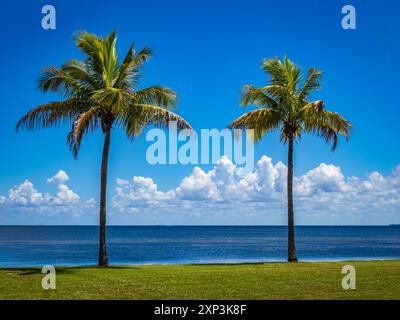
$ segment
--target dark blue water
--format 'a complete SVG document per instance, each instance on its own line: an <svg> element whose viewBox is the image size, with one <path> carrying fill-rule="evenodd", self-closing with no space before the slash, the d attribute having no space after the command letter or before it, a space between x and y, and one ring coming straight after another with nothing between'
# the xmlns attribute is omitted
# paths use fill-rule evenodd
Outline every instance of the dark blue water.
<svg viewBox="0 0 400 320"><path fill-rule="evenodd" d="M108 252L110 264L194 263L229 262L286 261L286 227L275 226L113 226L107 228ZM98 243L98 228L93 226L18 226L0 226L0 267L41 266L46 264L57 265L92 265L97 263ZM297 249L299 260L396 259L400 259L400 227L392 226L362 226L336 227L302 226L296 228Z"/></svg>

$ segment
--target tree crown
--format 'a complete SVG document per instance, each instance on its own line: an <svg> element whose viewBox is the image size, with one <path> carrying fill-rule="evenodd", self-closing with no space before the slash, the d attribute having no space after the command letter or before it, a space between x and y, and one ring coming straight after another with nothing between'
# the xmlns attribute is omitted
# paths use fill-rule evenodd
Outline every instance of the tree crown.
<svg viewBox="0 0 400 320"><path fill-rule="evenodd" d="M285 56L282 62L278 57L263 60L261 66L270 79L268 85L260 88L245 84L242 91L241 100L241 106L255 105L260 108L246 113L231 123L229 128L248 129L254 129L254 137L257 142L269 131L280 130L280 140L286 144L290 139L296 140L300 139L303 133L311 133L319 136L332 145L332 151L336 148L338 141L338 135L342 135L348 140L352 127L351 123L338 113L326 110L322 100L310 101L312 93L321 88L322 72L313 68L309 69L307 75L303 77L301 69Z"/></svg>
<svg viewBox="0 0 400 320"><path fill-rule="evenodd" d="M59 68L52 66L47 67L42 70L39 80L39 89L45 92L53 92L61 94L65 99L64 101L47 103L29 111L17 124L16 130L33 130L66 124L73 125L67 140L74 157L77 157L83 136L88 133L100 128L105 132L112 129L113 124L122 127L129 139L133 139L141 133L146 126L151 125L166 127L170 121L176 121L179 129L191 128L189 124L182 118L168 109L175 107L176 99L176 93L168 88L162 87L157 85L143 89L137 90L143 65L148 61L152 54L151 50L147 47L136 53L135 46L131 45L123 60L119 63L116 45L117 39L115 30L104 38L85 32L78 33L74 38L76 46L83 54L85 59L81 61L77 60L68 61Z"/></svg>

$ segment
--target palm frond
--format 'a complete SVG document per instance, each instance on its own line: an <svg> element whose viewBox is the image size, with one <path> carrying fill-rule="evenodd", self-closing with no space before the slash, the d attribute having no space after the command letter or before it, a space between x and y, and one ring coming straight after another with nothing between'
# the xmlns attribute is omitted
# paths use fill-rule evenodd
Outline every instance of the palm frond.
<svg viewBox="0 0 400 320"><path fill-rule="evenodd" d="M103 43L101 39L95 35L87 32L79 32L75 37L75 41L76 45L87 58L87 62L91 69L95 74L104 76L104 64L103 66L104 56Z"/></svg>
<svg viewBox="0 0 400 320"><path fill-rule="evenodd" d="M108 86L112 86L114 83L114 79L116 75L118 62L118 57L116 47L116 40L117 40L115 31L113 31L102 41L103 53L101 56L103 65L103 71L105 82Z"/></svg>
<svg viewBox="0 0 400 320"><path fill-rule="evenodd" d="M97 101L99 105L103 106L104 112L113 112L118 113L122 109L128 106L131 100L131 92L121 89L113 87L104 87L106 88L101 88L92 92L91 98L96 101Z"/></svg>
<svg viewBox="0 0 400 320"><path fill-rule="evenodd" d="M283 102L283 97L287 96L289 93L288 94L288 89L286 86L278 85L269 85L265 86L258 89L265 93L271 98L274 100L276 107L282 100Z"/></svg>
<svg viewBox="0 0 400 320"><path fill-rule="evenodd" d="M291 61L285 55L283 62L277 57L270 59L264 59L262 62L262 68L270 77L271 84L286 87L291 90L295 91L297 86L300 81L301 77L301 70L296 64Z"/></svg>
<svg viewBox="0 0 400 320"><path fill-rule="evenodd" d="M101 78L90 70L90 68L87 63L87 61L72 60L65 63L61 66L61 70L68 75L73 79L80 82L88 91L95 89L101 85Z"/></svg>
<svg viewBox="0 0 400 320"><path fill-rule="evenodd" d="M45 92L52 91L50 92L55 92L67 97L83 97L87 94L88 90L84 83L81 82L63 70L52 66L48 66L42 70L41 74L39 78L39 89Z"/></svg>
<svg viewBox="0 0 400 320"><path fill-rule="evenodd" d="M264 59L262 62L261 67L270 77L271 84L276 85L285 86L286 84L286 80L285 75L284 68L282 63L278 57L275 57L271 59Z"/></svg>
<svg viewBox="0 0 400 320"><path fill-rule="evenodd" d="M336 132L342 135L347 139L349 139L350 133L352 129L352 124L346 119L338 113L325 110L324 109L322 116L324 120L324 122L328 124L332 127L333 127Z"/></svg>
<svg viewBox="0 0 400 320"><path fill-rule="evenodd" d="M310 68L308 71L307 77L305 81L303 86L300 91L300 96L301 98L305 98L313 91L314 91L318 90L321 86L321 84L322 72L314 68Z"/></svg>
<svg viewBox="0 0 400 320"><path fill-rule="evenodd" d="M337 145L338 139L338 135L342 135L344 137L348 140L352 129L352 124L346 119L338 113L326 110L321 106L322 102L318 101L309 104L306 108L304 119L304 130L308 132L316 134L321 137L325 139L327 143L332 143L332 150L335 150Z"/></svg>
<svg viewBox="0 0 400 320"><path fill-rule="evenodd" d="M124 129L128 138L133 139L139 135L145 127L150 126L165 128L167 128L170 122L175 121L177 124L177 130L185 130L183 129L193 130L189 123L184 120L184 119L173 112L161 107L148 104L133 104L125 112L121 112L118 116L117 120Z"/></svg>
<svg viewBox="0 0 400 320"><path fill-rule="evenodd" d="M284 58L284 62L283 66L286 82L286 86L290 89L288 90L297 91L297 87L301 79L301 71L300 67L290 60L289 60L286 55Z"/></svg>
<svg viewBox="0 0 400 320"><path fill-rule="evenodd" d="M177 94L173 91L171 89L159 86L152 86L132 93L132 99L134 103L155 105L167 108L171 108L175 107L176 97L177 99Z"/></svg>
<svg viewBox="0 0 400 320"><path fill-rule="evenodd" d="M254 137L256 142L262 138L264 134L268 132L278 128L281 123L281 117L278 111L273 109L258 109L246 113L231 123L227 128L234 129L254 129Z"/></svg>
<svg viewBox="0 0 400 320"><path fill-rule="evenodd" d="M62 102L51 102L40 106L30 111L19 120L16 126L16 131L24 130L31 131L43 128L47 128L63 124L70 124L83 112L89 108L88 102L77 99L70 99Z"/></svg>
<svg viewBox="0 0 400 320"><path fill-rule="evenodd" d="M79 118L74 121L72 128L67 138L67 142L72 153L75 159L77 158L83 136L87 133L92 132L98 129L100 123L101 117L100 110L101 112L101 107L94 107L86 112L80 114Z"/></svg>
<svg viewBox="0 0 400 320"><path fill-rule="evenodd" d="M254 104L260 107L270 107L272 108L276 106L276 101L265 92L265 88L256 88L250 85L245 85L242 90L241 99L240 103L242 106L246 106Z"/></svg>
<svg viewBox="0 0 400 320"><path fill-rule="evenodd" d="M147 47L143 48L135 57L135 48L133 44L132 44L129 50L122 63L118 69L115 81L114 86L120 88L130 89L136 85L140 77L140 70L144 63L148 61L152 54L151 49Z"/></svg>

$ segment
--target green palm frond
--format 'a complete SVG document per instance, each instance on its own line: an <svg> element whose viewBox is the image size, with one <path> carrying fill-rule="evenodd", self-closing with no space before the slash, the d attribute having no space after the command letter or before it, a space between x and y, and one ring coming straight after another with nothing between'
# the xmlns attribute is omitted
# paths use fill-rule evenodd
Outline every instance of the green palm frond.
<svg viewBox="0 0 400 320"><path fill-rule="evenodd" d="M279 58L277 57L276 57L272 59L264 59L262 62L261 67L268 76L269 74L271 83L273 85L285 86L287 81L285 77L285 73L283 70L283 65Z"/></svg>
<svg viewBox="0 0 400 320"><path fill-rule="evenodd" d="M176 92L173 91L168 88L163 87L159 86L152 86L132 93L132 98L135 103L142 104L152 104L163 107L168 108L174 108L175 106L177 96Z"/></svg>
<svg viewBox="0 0 400 320"><path fill-rule="evenodd" d="M274 99L269 96L266 92L265 88L256 88L250 85L246 85L243 87L240 104L243 106L246 106L254 104L260 107L270 107L272 108L276 106L276 103Z"/></svg>
<svg viewBox="0 0 400 320"><path fill-rule="evenodd" d="M336 149L339 134L346 138L348 141L352 128L352 124L342 116L338 113L329 111L324 109L322 101L317 101L308 104L304 108L304 130L307 132L313 133L325 139L327 143L332 143L332 150Z"/></svg>
<svg viewBox="0 0 400 320"><path fill-rule="evenodd" d="M274 109L258 109L246 113L231 123L227 128L234 129L254 129L254 137L256 142L260 140L267 132L277 129L279 126L281 121L279 112Z"/></svg>
<svg viewBox="0 0 400 320"><path fill-rule="evenodd" d="M99 38L95 35L85 32L81 32L76 36L75 41L77 46L87 57L87 62L96 75L101 75L104 85L109 86L113 85L114 79L116 72L118 61L116 46L116 32L112 31L108 36L103 39Z"/></svg>
<svg viewBox="0 0 400 320"><path fill-rule="evenodd" d="M185 129L192 130L192 127L184 119L173 112L158 106L147 104L133 104L125 112L121 112L118 116L117 120L124 129L128 137L132 139L139 135L144 128L151 125L156 127L167 128L170 122L175 121L177 124L177 130L183 130Z"/></svg>
<svg viewBox="0 0 400 320"><path fill-rule="evenodd" d="M301 79L301 69L295 64L291 61L285 56L284 59L284 63L282 63L278 57L270 59L264 59L262 62L262 69L270 76L272 85L285 86L291 90L295 90Z"/></svg>
<svg viewBox="0 0 400 320"><path fill-rule="evenodd" d="M284 59L284 63L283 65L286 82L286 86L287 86L289 90L296 91L298 85L301 80L301 70L296 64L291 61L285 55Z"/></svg>
<svg viewBox="0 0 400 320"><path fill-rule="evenodd" d="M91 98L96 101L97 101L99 105L102 105L105 112L111 112L118 113L122 109L128 106L131 100L131 92L121 89L113 87L104 87L106 88L101 88L92 92Z"/></svg>
<svg viewBox="0 0 400 320"><path fill-rule="evenodd" d="M308 71L307 77L303 86L300 92L300 94L301 98L305 98L312 92L317 90L321 87L321 83L320 83L322 76L322 72L314 68L310 68Z"/></svg>
<svg viewBox="0 0 400 320"><path fill-rule="evenodd" d="M283 97L287 97L290 93L287 87L286 86L278 85L269 85L257 89L262 91L275 101L275 108L282 100L283 102Z"/></svg>
<svg viewBox="0 0 400 320"><path fill-rule="evenodd" d="M108 86L112 86L114 83L114 79L116 75L117 71L118 61L118 57L116 47L116 40L117 40L115 31L114 31L109 35L102 41L103 45L103 71L105 82Z"/></svg>
<svg viewBox="0 0 400 320"><path fill-rule="evenodd" d="M71 124L79 114L90 108L88 102L78 99L69 99L62 102L51 102L40 106L30 111L19 120L16 126L16 131L24 130L31 131L37 130L43 128L47 128L64 124Z"/></svg>
<svg viewBox="0 0 400 320"><path fill-rule="evenodd" d="M81 143L83 137L86 133L96 131L99 127L100 119L99 114L100 116L101 107L94 107L86 112L81 114L74 122L71 130L67 138L67 142L74 157L77 158Z"/></svg>
<svg viewBox="0 0 400 320"><path fill-rule="evenodd" d="M130 88L136 85L140 77L140 72L141 68L149 59L152 55L151 49L147 47L143 48L136 56L135 53L135 48L133 44L132 44L120 67L118 69L115 81L114 86L120 88Z"/></svg>
<svg viewBox="0 0 400 320"><path fill-rule="evenodd" d="M61 66L61 70L71 78L83 85L87 91L93 90L101 85L102 79L97 75L92 72L91 71L86 61L71 60Z"/></svg>
<svg viewBox="0 0 400 320"><path fill-rule="evenodd" d="M71 97L71 96L78 97L82 97L86 96L90 89L87 85L69 74L62 69L57 68L50 66L43 69L39 78L39 88L44 92L48 91L58 93L64 96Z"/></svg>
<svg viewBox="0 0 400 320"><path fill-rule="evenodd" d="M102 78L102 81L104 81L103 64L103 48L102 39L93 34L86 32L79 32L75 37L75 41L76 45L87 58L87 63L89 67L93 72L93 73Z"/></svg>
<svg viewBox="0 0 400 320"><path fill-rule="evenodd" d="M85 62L83 61L75 60L75 59L67 62L62 65L61 68L64 72L72 77L72 78L83 81L91 81L91 76L89 73L89 69Z"/></svg>

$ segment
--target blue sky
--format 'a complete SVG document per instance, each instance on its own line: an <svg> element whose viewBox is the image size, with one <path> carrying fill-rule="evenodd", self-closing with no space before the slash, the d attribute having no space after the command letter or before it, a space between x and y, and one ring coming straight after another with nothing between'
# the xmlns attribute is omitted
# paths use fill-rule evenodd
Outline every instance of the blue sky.
<svg viewBox="0 0 400 320"><path fill-rule="evenodd" d="M2 40L1 61L2 115L0 119L1 152L0 163L0 195L4 198L0 210L0 223L97 223L95 205L85 211L94 212L87 215L71 215L69 211L80 211L72 205L60 213L48 208L49 214L33 214L40 209L32 206L27 213L18 206L6 205L13 188L28 180L41 195L56 193L68 181L63 178L56 186L46 180L62 170L69 176L68 189L79 195L80 203L92 198L97 202L99 189L99 178L102 138L100 134L92 134L84 140L79 159L74 161L65 143L68 128L64 127L16 135L14 127L19 118L32 107L61 97L39 93L36 82L41 68L48 65L60 65L69 59L81 57L72 40L72 34L78 30L86 30L104 36L115 28L118 36L118 48L122 55L133 41L139 49L147 44L155 50L155 56L144 69L143 87L155 84L167 85L179 93L178 112L195 128L222 128L245 111L238 106L241 87L247 83L257 86L265 85L267 79L260 69L260 59L286 55L305 69L313 67L324 71L323 88L317 97L324 100L327 107L341 113L354 123L354 131L349 143L341 141L335 153L318 138L306 137L296 145L295 174L302 183L309 172L324 163L339 168L347 187L338 187L342 193L348 193L350 176L358 177L361 183L371 183L371 174L377 171L387 184L363 196L377 203L397 188L397 175L393 171L399 163L398 119L400 114L397 94L400 49L398 34L400 29L398 15L400 4L396 1L322 1L300 0L282 2L272 1L112 1L71 1L21 1L2 4L1 20ZM203 197L188 210L170 207L164 215L155 213L163 210L145 204L128 213L110 213L110 223L168 224L191 223L221 223L285 224L285 205L263 203L248 216L234 206L222 209ZM110 203L116 196L117 178L131 182L133 176L152 178L162 193L177 189L185 177L193 176L194 165L151 166L146 162L145 151L149 144L143 137L130 144L122 132L114 131L112 139L109 176ZM367 214L362 206L334 208L326 205L316 209L302 209L302 202L322 199L299 199L298 223L335 224L374 224L399 223L399 193L385 199L385 204ZM279 161L286 162L286 147L281 145L276 134L271 134L256 146L255 155L257 161L265 154L275 166ZM41 7L46 4L55 5L57 12L57 30L41 29ZM355 6L357 14L357 30L341 29L341 7L349 3ZM202 166L200 170L207 175L214 166ZM314 192L329 191L325 184ZM364 198L347 199L349 205Z"/></svg>

